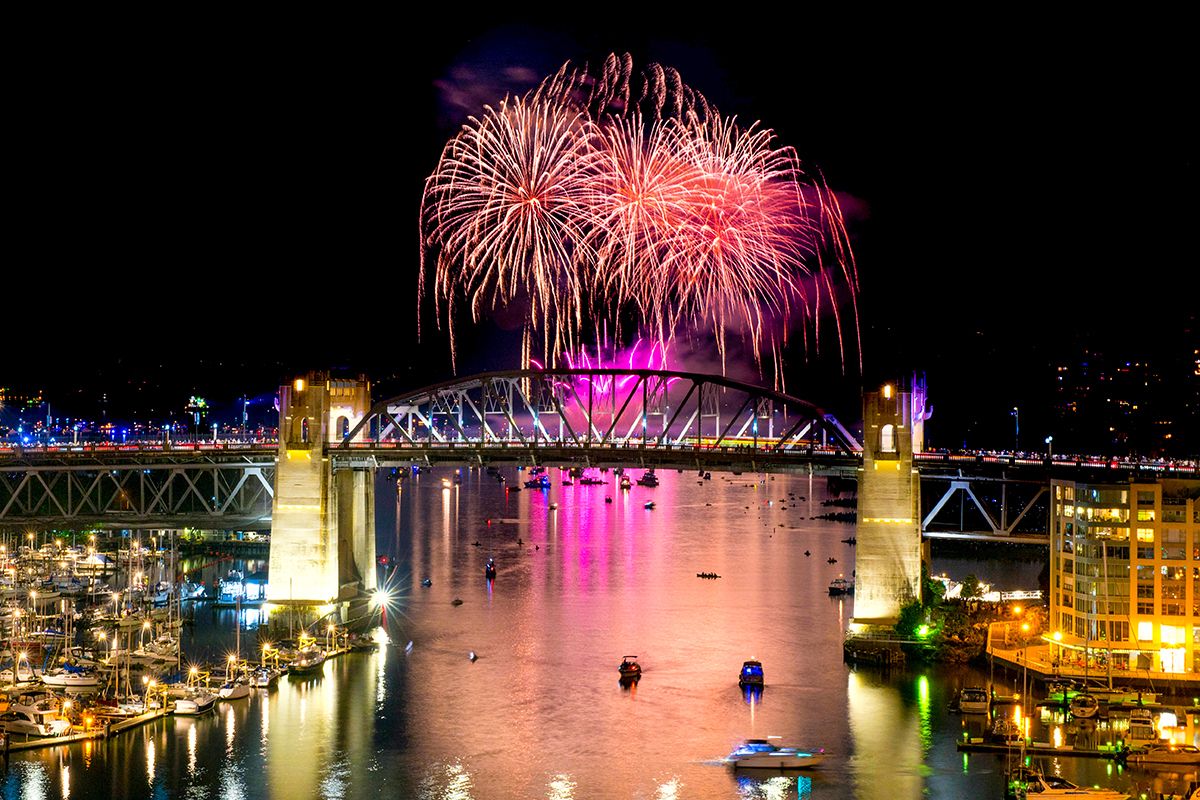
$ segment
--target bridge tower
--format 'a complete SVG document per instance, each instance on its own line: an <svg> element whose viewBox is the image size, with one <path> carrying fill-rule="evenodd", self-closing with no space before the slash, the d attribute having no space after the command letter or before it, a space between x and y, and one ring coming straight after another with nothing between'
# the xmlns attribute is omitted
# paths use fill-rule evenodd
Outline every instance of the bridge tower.
<svg viewBox="0 0 1200 800"><path fill-rule="evenodd" d="M350 601L376 589L373 469L342 467L335 469L327 451L363 418L371 407L369 383L363 375L355 380L331 379L323 373L311 373L280 389L279 447L273 510L269 574L272 604L323 605Z"/></svg>
<svg viewBox="0 0 1200 800"><path fill-rule="evenodd" d="M922 557L919 475L913 464L914 431L911 393L886 385L878 392L864 392L863 462L859 476L855 590L855 622L891 624L895 621L902 605L919 595Z"/></svg>

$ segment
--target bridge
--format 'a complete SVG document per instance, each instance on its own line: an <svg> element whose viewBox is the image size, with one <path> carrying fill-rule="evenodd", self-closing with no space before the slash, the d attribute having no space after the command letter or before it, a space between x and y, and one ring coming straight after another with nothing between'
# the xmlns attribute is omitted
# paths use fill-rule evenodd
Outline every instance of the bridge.
<svg viewBox="0 0 1200 800"><path fill-rule="evenodd" d="M924 387L902 392L888 387L864 397L864 443L860 443L832 414L801 398L715 375L667 370L553 369L492 372L437 384L372 403L367 379L339 380L315 373L281 388L279 439L272 442L143 442L124 445L65 445L24 448L0 445L0 526L39 527L272 529L273 596L303 604L341 602L374 588L374 474L379 468L436 465L546 464L567 467L621 467L840 475L859 479L859 574L879 591L861 591L857 605L886 617L918 576L921 533L1045 543L1048 476L1112 482L1134 474L1195 475L1195 465L1166 465L1074 459L1040 460L1001 454L923 453Z"/></svg>

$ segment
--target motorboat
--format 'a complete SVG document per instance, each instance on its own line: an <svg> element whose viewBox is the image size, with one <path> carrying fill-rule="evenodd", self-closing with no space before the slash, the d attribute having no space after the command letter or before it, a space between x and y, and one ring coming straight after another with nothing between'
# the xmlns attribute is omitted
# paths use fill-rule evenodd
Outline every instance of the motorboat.
<svg viewBox="0 0 1200 800"><path fill-rule="evenodd" d="M649 510L653 510L656 506L655 501L649 501L644 504L644 509Z"/></svg>
<svg viewBox="0 0 1200 800"><path fill-rule="evenodd" d="M830 596L851 595L854 593L854 584L848 581L842 577L838 577L829 583L828 592Z"/></svg>
<svg viewBox="0 0 1200 800"><path fill-rule="evenodd" d="M371 635L363 633L356 633L348 635L348 645L352 651L373 651L379 648L379 642Z"/></svg>
<svg viewBox="0 0 1200 800"><path fill-rule="evenodd" d="M989 698L986 690L980 687L965 687L959 691L957 704L960 713L985 714L989 712Z"/></svg>
<svg viewBox="0 0 1200 800"><path fill-rule="evenodd" d="M485 579L492 579L496 577L496 567L493 559L489 558L485 566Z"/></svg>
<svg viewBox="0 0 1200 800"><path fill-rule="evenodd" d="M249 677L249 685L255 688L268 688L276 683L281 674L280 670L268 667L260 667L250 672Z"/></svg>
<svg viewBox="0 0 1200 800"><path fill-rule="evenodd" d="M218 697L203 687L188 691L184 696L175 699L174 713L178 715L193 716L203 714L214 708Z"/></svg>
<svg viewBox="0 0 1200 800"><path fill-rule="evenodd" d="M22 733L33 736L60 736L70 732L71 722L61 716L61 705L59 699L54 694L44 691L23 692L9 707L4 722L5 731L11 733Z"/></svg>
<svg viewBox="0 0 1200 800"><path fill-rule="evenodd" d="M619 674L622 680L639 680L642 674L642 669L636 659L637 655L626 655L618 667Z"/></svg>
<svg viewBox="0 0 1200 800"><path fill-rule="evenodd" d="M628 476L623 475L620 479L619 485L620 489L625 490L629 490L632 486L632 482Z"/></svg>
<svg viewBox="0 0 1200 800"><path fill-rule="evenodd" d="M823 750L806 750L794 747L780 747L771 743L766 739L748 739L728 756L725 761L736 769L802 770L814 768L822 763L825 757Z"/></svg>
<svg viewBox="0 0 1200 800"><path fill-rule="evenodd" d="M749 660L744 662L739 675L739 686L756 685L764 685L764 675L761 662L754 660Z"/></svg>
<svg viewBox="0 0 1200 800"><path fill-rule="evenodd" d="M653 471L648 471L637 479L636 484L649 488L653 488L659 486L659 480Z"/></svg>
<svg viewBox="0 0 1200 800"><path fill-rule="evenodd" d="M1159 743L1161 739L1158 729L1155 725L1152 712L1145 708L1136 708L1130 710L1126 741L1129 746L1135 748L1142 748Z"/></svg>
<svg viewBox="0 0 1200 800"><path fill-rule="evenodd" d="M41 679L43 684L49 687L72 689L78 689L99 688L103 682L102 678L92 670L67 664L62 667L42 674Z"/></svg>
<svg viewBox="0 0 1200 800"><path fill-rule="evenodd" d="M243 699L249 697L250 693L250 688L247 683L241 680L228 680L218 690L218 699L224 701L231 701Z"/></svg>
<svg viewBox="0 0 1200 800"><path fill-rule="evenodd" d="M1079 693L1070 702L1070 711L1073 717L1080 719L1087 718L1092 718L1097 715L1099 704L1097 699L1089 693Z"/></svg>
<svg viewBox="0 0 1200 800"><path fill-rule="evenodd" d="M1022 727L1011 717L1004 715L995 718L991 727L990 735L993 742L1009 745L1017 744L1023 739Z"/></svg>
<svg viewBox="0 0 1200 800"><path fill-rule="evenodd" d="M1176 765L1181 764L1192 765L1200 764L1200 749L1193 745L1183 744L1170 744L1164 743L1151 745L1144 750L1132 752L1126 758L1127 762L1134 765L1167 764Z"/></svg>
<svg viewBox="0 0 1200 800"><path fill-rule="evenodd" d="M313 644L300 649L291 664L289 670L289 675L302 675L320 672L327 658L326 652Z"/></svg>
<svg viewBox="0 0 1200 800"><path fill-rule="evenodd" d="M1046 775L1037 770L1026 767L1019 767L1007 775L1008 796L1048 798L1066 797L1082 800L1127 800L1131 795L1114 789L1080 787L1058 776Z"/></svg>
<svg viewBox="0 0 1200 800"><path fill-rule="evenodd" d="M42 738L65 735L70 729L70 721L59 718L37 720L31 719L22 712L10 711L0 715L0 730L7 734L19 733L32 737Z"/></svg>
<svg viewBox="0 0 1200 800"><path fill-rule="evenodd" d="M543 474L533 479L524 482L525 488L532 489L550 489L551 483L549 476Z"/></svg>

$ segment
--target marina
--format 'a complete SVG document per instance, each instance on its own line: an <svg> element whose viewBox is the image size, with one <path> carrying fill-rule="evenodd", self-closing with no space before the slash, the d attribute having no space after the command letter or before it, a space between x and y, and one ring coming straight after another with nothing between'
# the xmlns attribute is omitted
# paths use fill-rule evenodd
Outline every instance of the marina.
<svg viewBox="0 0 1200 800"><path fill-rule="evenodd" d="M47 797L66 797L63 780L112 781L109 764L139 762L142 780L118 779L129 799L199 787L265 797L320 784L330 796L367 797L386 790L407 797L525 798L571 782L570 797L659 793L663 786L679 786L680 797L817 797L832 798L1003 797L1005 765L1019 749L990 741L992 714L1012 718L1025 675L1019 666L998 659L993 668L910 664L890 668L848 665L842 661L842 640L853 611L853 595L831 596L829 583L854 569L854 551L837 522L805 519L810 503L771 501L804 494L818 514L823 493L820 481L716 476L708 482L659 470L657 488L636 485L605 503L611 475L589 471L601 485L552 476L550 489L504 492L522 473L506 468L504 483L465 469L459 479L440 470L383 485L395 498L380 510L381 580L396 592L379 645L317 627L288 646L262 638L268 608L218 608L212 599L182 602L184 623L167 634L178 638L183 690L191 679L213 697L208 711L180 714L180 703L204 698L154 686L148 711L126 695L109 727L11 743L6 781L41 781ZM1194 766L1135 767L1118 757L1072 757L1107 747L1129 732L1103 705L1094 723L1080 725L1049 706L1033 715L1026 755L1077 784L1185 788ZM148 651L174 609L122 609L140 622L122 628L109 600L96 596L118 641L101 640L98 656L130 660L120 684L144 691L139 674L168 680L168 670L134 666L134 653ZM776 736L822 750L820 764L793 772L729 768L725 758L742 742ZM210 588L234 569L250 576L262 563L196 554L180 563L179 575ZM992 686L1000 702L983 714L951 712L965 689ZM765 607L809 621L802 629L743 624L748 614ZM249 696L220 700L233 650L240 652ZM516 749L493 747L493 727L538 752L552 773L516 758ZM680 732L669 744L635 733L644 719L662 720ZM1037 568L1015 561L988 578L1012 574L1011 590L1030 585ZM585 721L603 731L582 748L558 734ZM942 559L935 565L958 575L985 570L979 562ZM703 607L706 623L680 638L678 619ZM374 765L369 779L348 780L350 763ZM616 669L625 653L639 667L632 681ZM1196 723L1184 714L1177 733L1192 742ZM699 564L723 576L719 581L695 580ZM653 492L658 510L648 515L641 492ZM283 673L292 658L301 658L301 669ZM497 566L494 579L484 575L489 558ZM551 688L566 680L570 693Z"/></svg>

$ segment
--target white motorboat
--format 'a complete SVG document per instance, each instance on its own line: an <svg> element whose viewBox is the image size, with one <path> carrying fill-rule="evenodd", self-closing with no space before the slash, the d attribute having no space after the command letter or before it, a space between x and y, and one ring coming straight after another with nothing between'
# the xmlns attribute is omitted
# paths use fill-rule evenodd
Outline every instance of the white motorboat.
<svg viewBox="0 0 1200 800"><path fill-rule="evenodd" d="M99 688L104 680L95 671L67 665L41 675L41 680L44 685L56 688L78 689Z"/></svg>
<svg viewBox="0 0 1200 800"><path fill-rule="evenodd" d="M250 687L244 682L240 680L232 680L224 683L218 690L218 696L221 701L231 701L243 699L249 697L250 693Z"/></svg>
<svg viewBox="0 0 1200 800"><path fill-rule="evenodd" d="M1151 745L1143 751L1129 753L1126 759L1128 763L1138 765L1164 764L1173 765L1185 764L1190 765L1200 764L1200 749L1193 745L1164 743Z"/></svg>
<svg viewBox="0 0 1200 800"><path fill-rule="evenodd" d="M1081 693L1072 698L1070 705L1070 711L1072 716L1079 719L1086 718L1092 718L1096 716L1098 712L1099 703L1095 697L1088 693Z"/></svg>
<svg viewBox="0 0 1200 800"><path fill-rule="evenodd" d="M1039 798L1074 798L1078 800L1127 800L1130 796L1126 793L1114 789L1080 787L1058 776L1047 776L1037 770L1021 767L1008 775L1009 789L1017 789L1024 793L1017 796L1035 796Z"/></svg>
<svg viewBox="0 0 1200 800"><path fill-rule="evenodd" d="M64 735L70 731L71 725L70 721L60 716L61 707L58 698L50 692L42 691L29 691L21 694L9 707L9 714L14 715L14 719L6 721L6 730L13 732L25 732L31 735L50 736Z"/></svg>
<svg viewBox="0 0 1200 800"><path fill-rule="evenodd" d="M261 667L252 671L249 676L249 682L252 687L257 688L268 688L274 684L280 676L281 672L277 669L266 667Z"/></svg>
<svg viewBox="0 0 1200 800"><path fill-rule="evenodd" d="M202 714L212 709L215 705L217 697L206 689L201 688L189 691L186 695L175 700L174 714L192 716Z"/></svg>
<svg viewBox="0 0 1200 800"><path fill-rule="evenodd" d="M291 663L289 670L289 675L301 675L320 672L327 657L326 652L314 645L309 645L299 650L296 657Z"/></svg>
<svg viewBox="0 0 1200 800"><path fill-rule="evenodd" d="M1143 748L1160 743L1161 739L1158 729L1155 725L1152 713L1149 709L1141 708L1135 708L1130 711L1126 741L1130 747Z"/></svg>
<svg viewBox="0 0 1200 800"><path fill-rule="evenodd" d="M965 687L959 692L958 703L958 708L961 713L968 714L986 714L989 710L989 698L985 689L978 687Z"/></svg>
<svg viewBox="0 0 1200 800"><path fill-rule="evenodd" d="M748 739L724 760L737 769L801 770L813 768L821 764L825 757L823 750L817 751L805 750L793 747L779 747L771 743L766 739Z"/></svg>

